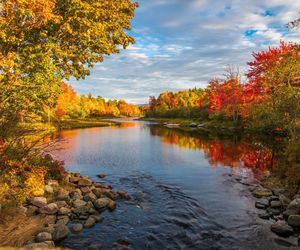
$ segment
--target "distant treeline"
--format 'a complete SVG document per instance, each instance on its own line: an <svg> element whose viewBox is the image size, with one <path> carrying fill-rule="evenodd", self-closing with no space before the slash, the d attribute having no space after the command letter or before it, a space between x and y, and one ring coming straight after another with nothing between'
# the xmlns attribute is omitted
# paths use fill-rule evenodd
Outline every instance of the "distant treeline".
<svg viewBox="0 0 300 250"><path fill-rule="evenodd" d="M56 108L52 112L51 110L51 115L59 119L64 118L76 118L99 117L118 117L122 116L129 117L133 117L142 116L143 112L142 108L136 105L130 104L123 100L110 100L106 101L102 96L94 97L91 94L78 96L74 90L71 85L64 84L63 82L62 87L62 93L58 96Z"/></svg>

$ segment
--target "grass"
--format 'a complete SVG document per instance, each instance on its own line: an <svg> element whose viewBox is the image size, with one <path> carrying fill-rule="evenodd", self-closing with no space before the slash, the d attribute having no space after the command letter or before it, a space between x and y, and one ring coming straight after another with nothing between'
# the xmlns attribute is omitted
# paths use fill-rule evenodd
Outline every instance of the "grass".
<svg viewBox="0 0 300 250"><path fill-rule="evenodd" d="M28 242L32 242L35 236L41 229L44 226L45 220L38 217L28 217L22 214L14 214L10 215L4 214L0 214L1 219L0 222L0 247L21 247Z"/></svg>
<svg viewBox="0 0 300 250"><path fill-rule="evenodd" d="M59 129L61 130L74 129L83 128L100 127L116 125L118 125L118 123L117 122L100 119L70 119L66 120L62 120L53 122L53 125Z"/></svg>

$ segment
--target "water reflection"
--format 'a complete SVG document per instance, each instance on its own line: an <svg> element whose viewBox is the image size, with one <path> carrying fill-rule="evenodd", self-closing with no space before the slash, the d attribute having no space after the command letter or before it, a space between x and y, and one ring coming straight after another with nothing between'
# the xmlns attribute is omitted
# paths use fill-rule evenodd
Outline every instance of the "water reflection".
<svg viewBox="0 0 300 250"><path fill-rule="evenodd" d="M268 170L272 163L273 155L273 150L260 142L255 142L250 143L249 138L239 138L235 135L230 138L209 137L207 133L206 134L197 132L185 132L178 130L173 130L159 126L150 126L150 132L152 136L159 136L164 144L174 144L182 148L192 150L199 150L203 151L211 166L215 167L222 166L228 166L234 168L239 168L244 167L253 169L255 171L264 171Z"/></svg>

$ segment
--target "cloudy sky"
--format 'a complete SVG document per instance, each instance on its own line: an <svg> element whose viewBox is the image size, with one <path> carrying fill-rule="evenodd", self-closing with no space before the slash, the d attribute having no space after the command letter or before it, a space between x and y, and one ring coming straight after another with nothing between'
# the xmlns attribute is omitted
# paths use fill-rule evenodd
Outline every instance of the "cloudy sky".
<svg viewBox="0 0 300 250"><path fill-rule="evenodd" d="M251 52L278 45L280 40L300 42L300 30L289 31L285 28L285 24L299 17L300 7L300 0L172 0L139 0L140 6L136 12L131 33L136 39L136 44L119 54L110 56L102 63L97 65L86 79L78 81L72 80L71 83L79 95L91 92L95 95L100 95L106 98L119 99L124 99L132 103L141 104L146 103L150 95L156 95L164 91L173 91L196 87L205 87L209 79L222 76L228 64L240 67L241 71L246 71L246 62L251 60Z"/></svg>

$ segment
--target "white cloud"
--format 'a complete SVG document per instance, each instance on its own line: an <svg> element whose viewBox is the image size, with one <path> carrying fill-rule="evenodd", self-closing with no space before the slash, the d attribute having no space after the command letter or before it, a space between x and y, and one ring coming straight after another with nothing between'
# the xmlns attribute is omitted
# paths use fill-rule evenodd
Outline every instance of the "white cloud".
<svg viewBox="0 0 300 250"><path fill-rule="evenodd" d="M300 43L300 30L293 30L289 31L285 28L285 24L299 16L300 6L300 1L292 0L221 0L217 1L199 0L139 0L141 7L137 10L133 25L133 31L136 37L136 44L132 45L125 51L105 58L104 62L95 66L85 81L72 81L75 88L80 94L89 92L109 98L121 98L137 103L147 102L149 95L157 95L162 91L205 86L210 78L222 76L227 64L239 65L242 70L246 70L246 62L251 60L251 53L279 43L279 40L291 41ZM251 31L248 36L245 35L247 31Z"/></svg>

